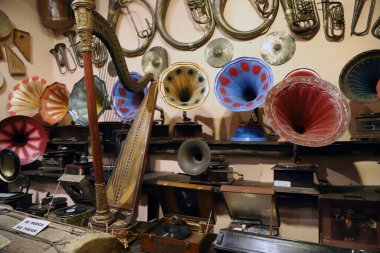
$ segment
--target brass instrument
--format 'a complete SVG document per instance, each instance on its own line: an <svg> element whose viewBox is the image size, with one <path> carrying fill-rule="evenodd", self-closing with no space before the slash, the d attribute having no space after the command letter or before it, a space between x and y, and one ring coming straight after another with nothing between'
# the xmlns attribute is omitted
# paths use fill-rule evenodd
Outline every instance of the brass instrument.
<svg viewBox="0 0 380 253"><path fill-rule="evenodd" d="M73 30L68 30L64 32L63 31L63 35L69 39L70 45L71 48L74 54L75 59L77 64L82 68L83 68L83 64L82 53L80 49L80 45L78 44L81 42L76 42L75 38L76 32Z"/></svg>
<svg viewBox="0 0 380 253"><path fill-rule="evenodd" d="M57 64L59 68L60 73L63 74L67 73L67 71L72 72L74 72L77 68L74 58L71 52L67 49L65 44L63 43L57 43L54 48L49 51L55 57ZM67 56L66 50L67 51L68 51L72 59L72 62L75 64L72 67Z"/></svg>
<svg viewBox="0 0 380 253"><path fill-rule="evenodd" d="M223 15L224 10L227 0L214 0L213 5L213 12L216 22L221 29L228 34L237 39L246 40L255 38L267 32L272 24L277 14L279 5L279 0L272 0L272 9L269 9L269 0L251 0L260 15L265 21L259 26L251 30L247 31L240 31L232 27L226 20Z"/></svg>
<svg viewBox="0 0 380 253"><path fill-rule="evenodd" d="M281 0L281 2L286 18L289 27L292 32L300 36L305 39L311 39L318 31L320 26L320 22L315 2L314 0Z"/></svg>
<svg viewBox="0 0 380 253"><path fill-rule="evenodd" d="M351 26L351 36L354 35L359 36L363 36L367 34L370 28L371 24L371 22L376 3L375 0L371 0L371 4L369 10L366 26L366 27L363 31L359 32L355 31L357 23L362 12L366 0L355 0L353 15Z"/></svg>
<svg viewBox="0 0 380 253"><path fill-rule="evenodd" d="M338 41L344 38L345 27L344 12L343 5L341 2L326 0L325 0L321 2L322 6L323 18L323 23L325 35L328 39Z"/></svg>
<svg viewBox="0 0 380 253"><path fill-rule="evenodd" d="M206 26L205 31L203 37L193 42L186 43L177 41L172 37L170 36L165 27L165 20L167 13L168 7L170 3L170 0L157 0L156 7L156 20L158 29L160 33L164 40L175 48L181 50L194 50L205 44L211 37L215 29L215 21L212 12L211 7L210 0L187 0L187 4L192 16L193 20L199 25Z"/></svg>
<svg viewBox="0 0 380 253"><path fill-rule="evenodd" d="M375 22L371 30L372 35L377 38L380 39L380 16Z"/></svg>
<svg viewBox="0 0 380 253"><path fill-rule="evenodd" d="M146 17L145 20L147 24L147 28L142 29L138 29L138 28L131 12L128 5L134 1L128 1L124 3L122 0L109 0L109 4L108 11L107 20L115 31L116 27L120 10L125 9L127 15L132 24L133 27L137 34L138 38L145 39L143 43L137 48L132 50L122 49L124 56L129 57L134 57L139 56L144 54L144 53L151 43L155 34L156 30L156 25L154 15L154 10L149 3L145 0L140 0L136 2L140 2L146 6L150 13L152 18L151 24Z"/></svg>

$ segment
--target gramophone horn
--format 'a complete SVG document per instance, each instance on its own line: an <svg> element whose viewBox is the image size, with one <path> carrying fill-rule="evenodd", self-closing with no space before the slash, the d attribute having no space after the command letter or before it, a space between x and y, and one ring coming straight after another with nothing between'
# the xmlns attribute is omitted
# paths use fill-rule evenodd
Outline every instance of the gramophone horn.
<svg viewBox="0 0 380 253"><path fill-rule="evenodd" d="M19 175L21 170L21 164L19 156L14 151L7 149L3 149L5 150L0 151L0 180L1 180L8 183L11 182L15 181Z"/></svg>
<svg viewBox="0 0 380 253"><path fill-rule="evenodd" d="M209 81L206 72L195 63L183 62L178 62L168 67L160 76L160 91L165 102L172 107L184 110L190 110L199 107L206 99L209 93Z"/></svg>
<svg viewBox="0 0 380 253"><path fill-rule="evenodd" d="M373 102L377 102L380 98L380 94L377 92L376 87L380 79L380 50L370 50L365 52L358 54L347 63L342 70L339 77L339 81L340 89L348 99L363 103Z"/></svg>
<svg viewBox="0 0 380 253"><path fill-rule="evenodd" d="M207 169L210 164L211 160L211 151L209 147L206 142L199 140L195 139L191 139L182 143L179 149L177 157L178 159L178 163L180 167L185 173L193 176L198 175L202 173Z"/></svg>
<svg viewBox="0 0 380 253"><path fill-rule="evenodd" d="M337 88L330 83L316 77L308 76L299 76L285 79L273 87L268 94L265 103L265 113L273 129L277 134L291 142L300 145L314 147L327 145L333 142L343 134L347 128L349 123L351 114L348 102Z"/></svg>
<svg viewBox="0 0 380 253"><path fill-rule="evenodd" d="M261 105L264 102L268 92L273 85L274 81L272 71L269 65L260 59L252 57L240 57L226 64L217 75L215 81L214 92L220 104L231 111L249 111L254 109Z"/></svg>

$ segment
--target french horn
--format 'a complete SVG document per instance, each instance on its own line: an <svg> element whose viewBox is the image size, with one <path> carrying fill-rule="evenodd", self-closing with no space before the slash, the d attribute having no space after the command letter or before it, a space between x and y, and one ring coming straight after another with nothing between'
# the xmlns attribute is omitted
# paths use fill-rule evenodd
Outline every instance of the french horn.
<svg viewBox="0 0 380 253"><path fill-rule="evenodd" d="M345 27L344 10L343 5L342 3L337 1L324 0L320 3L322 4L323 20L324 32L326 37L331 40L338 41L343 39L345 31Z"/></svg>
<svg viewBox="0 0 380 253"><path fill-rule="evenodd" d="M136 33L138 38L145 40L137 49L129 50L124 48L122 49L124 56L129 57L134 57L139 56L144 54L144 53L151 43L154 37L156 30L156 23L155 19L154 10L149 3L145 0L139 0L142 4L146 6L150 13L152 18L151 24L146 17L145 20L148 28L142 29L138 28L131 12L128 5L134 1L126 1L124 4L122 0L109 0L107 20L111 25L111 26L115 31L118 20L118 17L121 10L125 9L128 17L131 22L134 29Z"/></svg>
<svg viewBox="0 0 380 253"><path fill-rule="evenodd" d="M187 4L190 11L193 19L197 24L202 25L206 25L207 29L202 37L196 41L187 43L178 41L171 36L166 29L165 24L165 20L167 13L168 7L170 3L170 0L157 0L156 5L156 21L158 30L164 40L175 48L181 50L194 50L200 47L206 43L211 37L215 29L215 21L212 12L210 0L187 0Z"/></svg>
<svg viewBox="0 0 380 253"><path fill-rule="evenodd" d="M227 0L214 0L213 5L213 11L214 17L218 26L225 32L231 36L237 39L243 40L247 40L255 38L267 32L272 24L277 14L279 6L279 0L272 0L272 9L269 9L269 0L256 0L252 1L255 5L257 10L260 14L264 21L261 25L251 30L247 31L240 31L232 27L227 21L223 15L224 10Z"/></svg>
<svg viewBox="0 0 380 253"><path fill-rule="evenodd" d="M288 77L273 87L268 93L265 104L265 114L273 130L281 137L295 144L304 146L315 147L324 146L330 144L343 135L349 125L351 114L349 103L336 86L322 79L312 76L297 76L293 77Z"/></svg>
<svg viewBox="0 0 380 253"><path fill-rule="evenodd" d="M281 2L285 15L288 25L290 29L293 33L298 35L305 39L311 39L318 31L320 27L320 23L317 8L314 0L281 0Z"/></svg>

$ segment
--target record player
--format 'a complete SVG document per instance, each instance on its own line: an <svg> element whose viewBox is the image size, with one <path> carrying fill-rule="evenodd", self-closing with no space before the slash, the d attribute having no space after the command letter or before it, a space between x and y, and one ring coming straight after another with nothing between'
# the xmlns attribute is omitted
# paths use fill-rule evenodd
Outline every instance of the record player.
<svg viewBox="0 0 380 253"><path fill-rule="evenodd" d="M166 253L170 252L183 253L199 253L208 251L215 236L212 232L215 221L213 215L213 197L212 186L183 183L159 180L153 183L152 191L158 199L161 205L164 216L155 223L142 234L142 242L141 247L142 251L150 253Z"/></svg>
<svg viewBox="0 0 380 253"><path fill-rule="evenodd" d="M238 183L242 185L221 185L221 191L225 199L232 221L227 228L221 229L218 235L215 247L217 249L236 252L259 252L252 249L247 251L246 246L241 243L242 240L249 241L250 236L260 235L264 235L272 237L278 236L279 218L274 199L274 189L273 185L266 184L254 185L253 182L245 181Z"/></svg>
<svg viewBox="0 0 380 253"><path fill-rule="evenodd" d="M48 212L50 212L61 209L62 208L67 207L67 198L63 197L54 197L48 192L45 197L41 199L39 204L31 206L28 211L28 213L38 216L44 217Z"/></svg>
<svg viewBox="0 0 380 253"><path fill-rule="evenodd" d="M93 203L95 203L95 195L94 188L89 182L84 175L78 175L64 174L58 179L62 186L74 202L76 204L65 208L52 212L48 215L48 219L62 222L78 226L81 226L84 220L92 215L95 210Z"/></svg>

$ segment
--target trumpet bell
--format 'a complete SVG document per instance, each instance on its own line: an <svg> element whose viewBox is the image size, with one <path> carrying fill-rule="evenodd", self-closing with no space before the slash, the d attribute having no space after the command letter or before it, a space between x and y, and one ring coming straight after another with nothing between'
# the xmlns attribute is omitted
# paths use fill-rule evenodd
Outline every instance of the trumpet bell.
<svg viewBox="0 0 380 253"><path fill-rule="evenodd" d="M348 99L359 102L363 103L376 102L380 100L380 93L375 89L380 79L380 50L370 50L365 52L358 54L347 63L342 70L339 77L339 81L340 89Z"/></svg>
<svg viewBox="0 0 380 253"><path fill-rule="evenodd" d="M293 77L285 79L273 87L268 94L265 105L265 114L268 119L270 124L275 132L282 137L293 143L304 146L316 147L327 145L333 142L343 134L349 125L351 113L348 102L336 87L328 82L318 78L301 76L302 77Z"/></svg>
<svg viewBox="0 0 380 253"><path fill-rule="evenodd" d="M5 149L0 151L0 180L1 180L8 183L15 181L19 175L21 171L21 163L18 155L14 151L7 149Z"/></svg>
<svg viewBox="0 0 380 253"><path fill-rule="evenodd" d="M75 122L81 125L86 126L88 125L88 119L87 102L84 77L76 83L69 97L69 112ZM98 117L101 116L105 109L107 102L107 95L106 86L103 80L102 80L97 76L95 74L94 78L95 92L96 108Z"/></svg>
<svg viewBox="0 0 380 253"><path fill-rule="evenodd" d="M206 171L206 170L210 164L211 160L211 151L207 143L203 141L195 139L191 139L182 143L178 151L177 160L178 158L178 163L181 169L187 174L193 176L201 174Z"/></svg>
<svg viewBox="0 0 380 253"><path fill-rule="evenodd" d="M0 150L8 149L16 152L20 159L22 165L28 164L38 159L44 152L46 148L48 139L48 135L42 125L32 118L25 116L12 116L5 119L0 122Z"/></svg>
<svg viewBox="0 0 380 253"><path fill-rule="evenodd" d="M161 74L160 81L160 91L164 101L171 106L185 111L197 108L205 101L209 93L209 81L206 72L201 67L194 63L184 62L178 62L170 66Z"/></svg>
<svg viewBox="0 0 380 253"><path fill-rule="evenodd" d="M144 92L133 93L126 90L119 80L113 86L110 100L111 104L111 107L113 111L119 119L124 121L131 120L136 116L142 101L144 97ZM135 72L130 72L131 78L134 81L139 81L143 77L139 73Z"/></svg>
<svg viewBox="0 0 380 253"><path fill-rule="evenodd" d="M274 82L272 71L269 65L260 59L251 57L240 57L226 64L218 73L215 80L214 92L219 103L230 111L247 111L252 110L264 103L266 97Z"/></svg>
<svg viewBox="0 0 380 253"><path fill-rule="evenodd" d="M40 114L43 121L52 125L56 124L64 118L68 111L69 96L69 92L65 86L67 85L56 82L48 86L47 86L41 97L40 102Z"/></svg>

